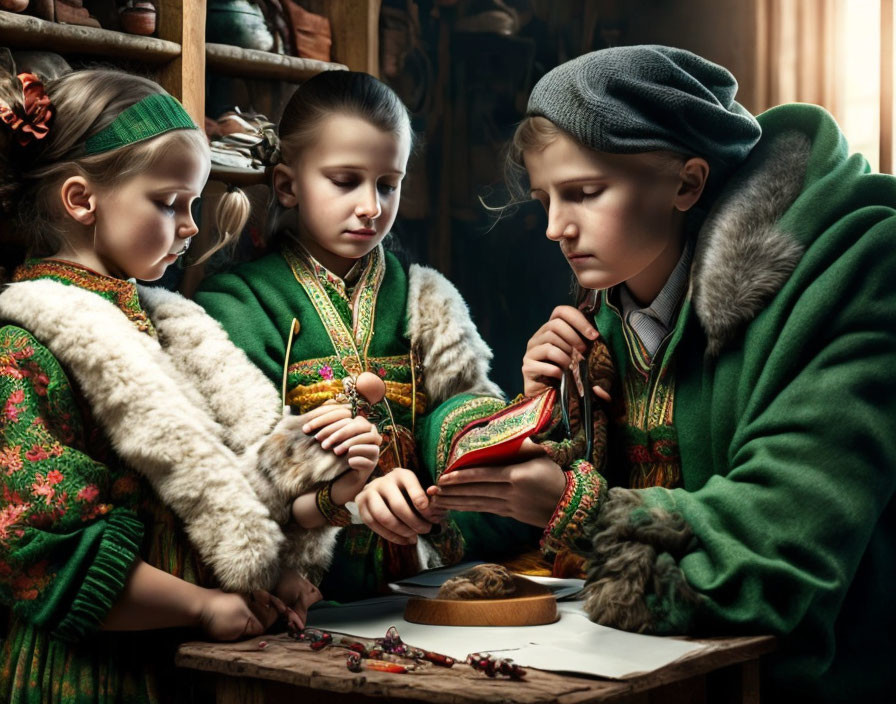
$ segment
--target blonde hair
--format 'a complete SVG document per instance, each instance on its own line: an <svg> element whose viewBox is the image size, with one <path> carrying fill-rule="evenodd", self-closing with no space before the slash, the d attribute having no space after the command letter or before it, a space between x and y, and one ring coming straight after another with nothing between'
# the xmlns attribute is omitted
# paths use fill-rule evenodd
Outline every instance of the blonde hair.
<svg viewBox="0 0 896 704"><path fill-rule="evenodd" d="M524 161L524 153L532 151L541 151L563 134L562 130L546 118L538 116L531 116L524 119L517 127L507 149L505 161L505 182L511 197L510 203L493 210L503 210L505 207L515 205L530 198L527 186L527 174Z"/></svg>
<svg viewBox="0 0 896 704"><path fill-rule="evenodd" d="M174 146L198 150L208 159L210 154L207 140L201 130L175 130L154 138L95 155L86 155L85 141L111 124L124 110L150 95L165 93L159 85L148 79L114 70L94 69L70 73L45 83L54 114L49 132L44 139L18 151L9 138L5 149L0 150L0 204L9 216L12 230L25 245L29 256L48 256L62 248L66 232L64 212L59 197L59 189L67 178L78 175L88 179L94 186L107 187L151 168ZM228 242L241 231L248 216L248 199L241 191L227 194L218 205L219 239L201 259L205 258ZM12 76L1 76L6 87L0 95L0 100L23 102L21 92L9 91Z"/></svg>

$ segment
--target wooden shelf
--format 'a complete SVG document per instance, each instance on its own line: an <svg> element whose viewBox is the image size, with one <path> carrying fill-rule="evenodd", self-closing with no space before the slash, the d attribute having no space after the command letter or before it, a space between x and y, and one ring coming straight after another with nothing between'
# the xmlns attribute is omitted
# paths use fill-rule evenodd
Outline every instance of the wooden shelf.
<svg viewBox="0 0 896 704"><path fill-rule="evenodd" d="M0 11L0 45L15 48L31 48L65 53L92 54L117 58L134 59L147 63L166 64L181 55L181 45L171 41L96 28L51 22L30 16Z"/></svg>
<svg viewBox="0 0 896 704"><path fill-rule="evenodd" d="M265 170L261 170L231 167L212 164L209 179L219 181L238 186L247 186L264 184L268 183L267 175Z"/></svg>
<svg viewBox="0 0 896 704"><path fill-rule="evenodd" d="M323 71L332 70L347 70L347 65L300 58L223 44L206 43L206 66L207 70L235 76L272 79L293 82L301 82Z"/></svg>

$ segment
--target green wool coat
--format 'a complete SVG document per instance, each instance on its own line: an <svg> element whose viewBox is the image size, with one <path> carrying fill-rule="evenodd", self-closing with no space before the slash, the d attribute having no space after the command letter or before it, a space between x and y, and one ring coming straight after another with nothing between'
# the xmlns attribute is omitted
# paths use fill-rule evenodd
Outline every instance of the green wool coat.
<svg viewBox="0 0 896 704"><path fill-rule="evenodd" d="M648 488L610 497L598 526L605 540L627 540L613 523L645 524L680 515L694 538L678 553L654 542L656 591L647 582L648 631L726 634L768 633L780 636L778 652L769 658L765 681L769 701L886 701L896 695L896 602L890 593L896 580L896 313L896 178L872 173L861 155L848 156L845 140L831 117L816 106L788 104L759 116L764 137L722 195L699 232L690 289L674 328L655 357L653 374L667 364L675 373L674 425L679 445L683 487L674 489ZM595 321L621 370L630 362L619 315L607 295ZM664 592L677 569L694 601ZM621 516L610 504L633 498L644 505ZM591 590L612 589L615 577L598 567L591 578L609 580ZM645 533L634 539L651 545L653 539Z"/></svg>
<svg viewBox="0 0 896 704"><path fill-rule="evenodd" d="M291 368L304 360L326 360L340 378L342 371L337 361L328 359L334 355L333 345L313 305L281 253L275 252L256 261L240 265L232 271L205 279L194 299L220 322L231 338L271 380L280 385L286 348L286 334L294 317L299 320L301 329L293 344L290 359ZM370 359L407 358L413 333L410 329L409 310L412 305L408 272L392 254L387 252L385 274L375 306L375 333L370 344ZM365 556L346 543L359 540L358 533L370 530L353 527L353 536L343 529L330 569L320 586L325 598L341 600L359 599L383 591L390 577L383 556L374 544ZM536 544L539 530L507 518L468 512L451 512L450 518L460 531L464 559L502 559ZM458 405L471 398L469 394L460 394L430 407L415 419L418 436L438 427L443 417ZM426 447L422 447L421 466L416 470L423 487L429 486L434 481L425 461ZM287 383L289 389L313 382L308 373L300 374L291 371ZM411 381L401 368L387 365L385 380ZM464 304L457 322L461 329L474 330ZM395 404L396 421L410 426L408 413ZM443 346L447 355L452 351L449 343ZM428 269L430 276L442 277ZM420 350L422 360L428 350Z"/></svg>

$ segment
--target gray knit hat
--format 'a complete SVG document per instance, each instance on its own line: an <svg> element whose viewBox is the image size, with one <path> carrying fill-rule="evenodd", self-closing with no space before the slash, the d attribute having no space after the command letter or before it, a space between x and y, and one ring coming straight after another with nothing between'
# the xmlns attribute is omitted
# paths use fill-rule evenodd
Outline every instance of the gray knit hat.
<svg viewBox="0 0 896 704"><path fill-rule="evenodd" d="M672 150L706 158L711 168L711 181L715 183L745 158L761 136L761 129L754 117L734 100L738 82L729 71L686 50L656 45L642 45L611 48L589 53L558 66L539 80L529 98L527 115L545 117L584 145L598 151L624 154L658 150Z"/></svg>

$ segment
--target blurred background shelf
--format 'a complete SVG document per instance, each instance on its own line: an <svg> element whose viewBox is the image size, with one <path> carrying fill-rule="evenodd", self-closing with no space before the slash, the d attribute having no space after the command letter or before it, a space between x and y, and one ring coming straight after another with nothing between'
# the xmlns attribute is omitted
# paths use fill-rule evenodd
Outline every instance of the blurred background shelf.
<svg viewBox="0 0 896 704"><path fill-rule="evenodd" d="M49 22L35 17L0 10L0 45L54 51L59 53L74 52L80 54L90 54L113 58L131 59L154 64L162 64L172 61L181 55L181 44L158 38L140 36L98 28Z"/></svg>
<svg viewBox="0 0 896 704"><path fill-rule="evenodd" d="M267 184L267 176L265 170L232 167L213 164L211 168L209 179L215 180L242 187L263 184Z"/></svg>
<svg viewBox="0 0 896 704"><path fill-rule="evenodd" d="M233 94L239 98L225 107L230 110L233 105L256 108L251 97L266 94L274 103L289 95L296 85L323 71L349 69L379 75L379 21L381 0L299 0L305 10L324 16L329 20L332 34L331 61L302 58L206 41L207 0L153 0L158 12L155 37L142 36L101 28L60 23L0 10L0 47L55 52L81 65L95 63L114 66L154 78L172 95L180 100L194 121L200 126L205 124L207 114L214 120L224 107L208 99L207 87L228 81L244 87ZM250 190L261 218L267 198L267 175L261 170L213 165L203 201L197 247L213 239L215 204L230 184ZM204 265L186 268L178 286L183 293L192 294L203 275ZM267 115L276 120L278 116L270 109Z"/></svg>
<svg viewBox="0 0 896 704"><path fill-rule="evenodd" d="M347 70L348 66L342 64L289 56L224 44L206 43L206 70L224 73L233 76L272 79L299 83L322 71L333 70Z"/></svg>

